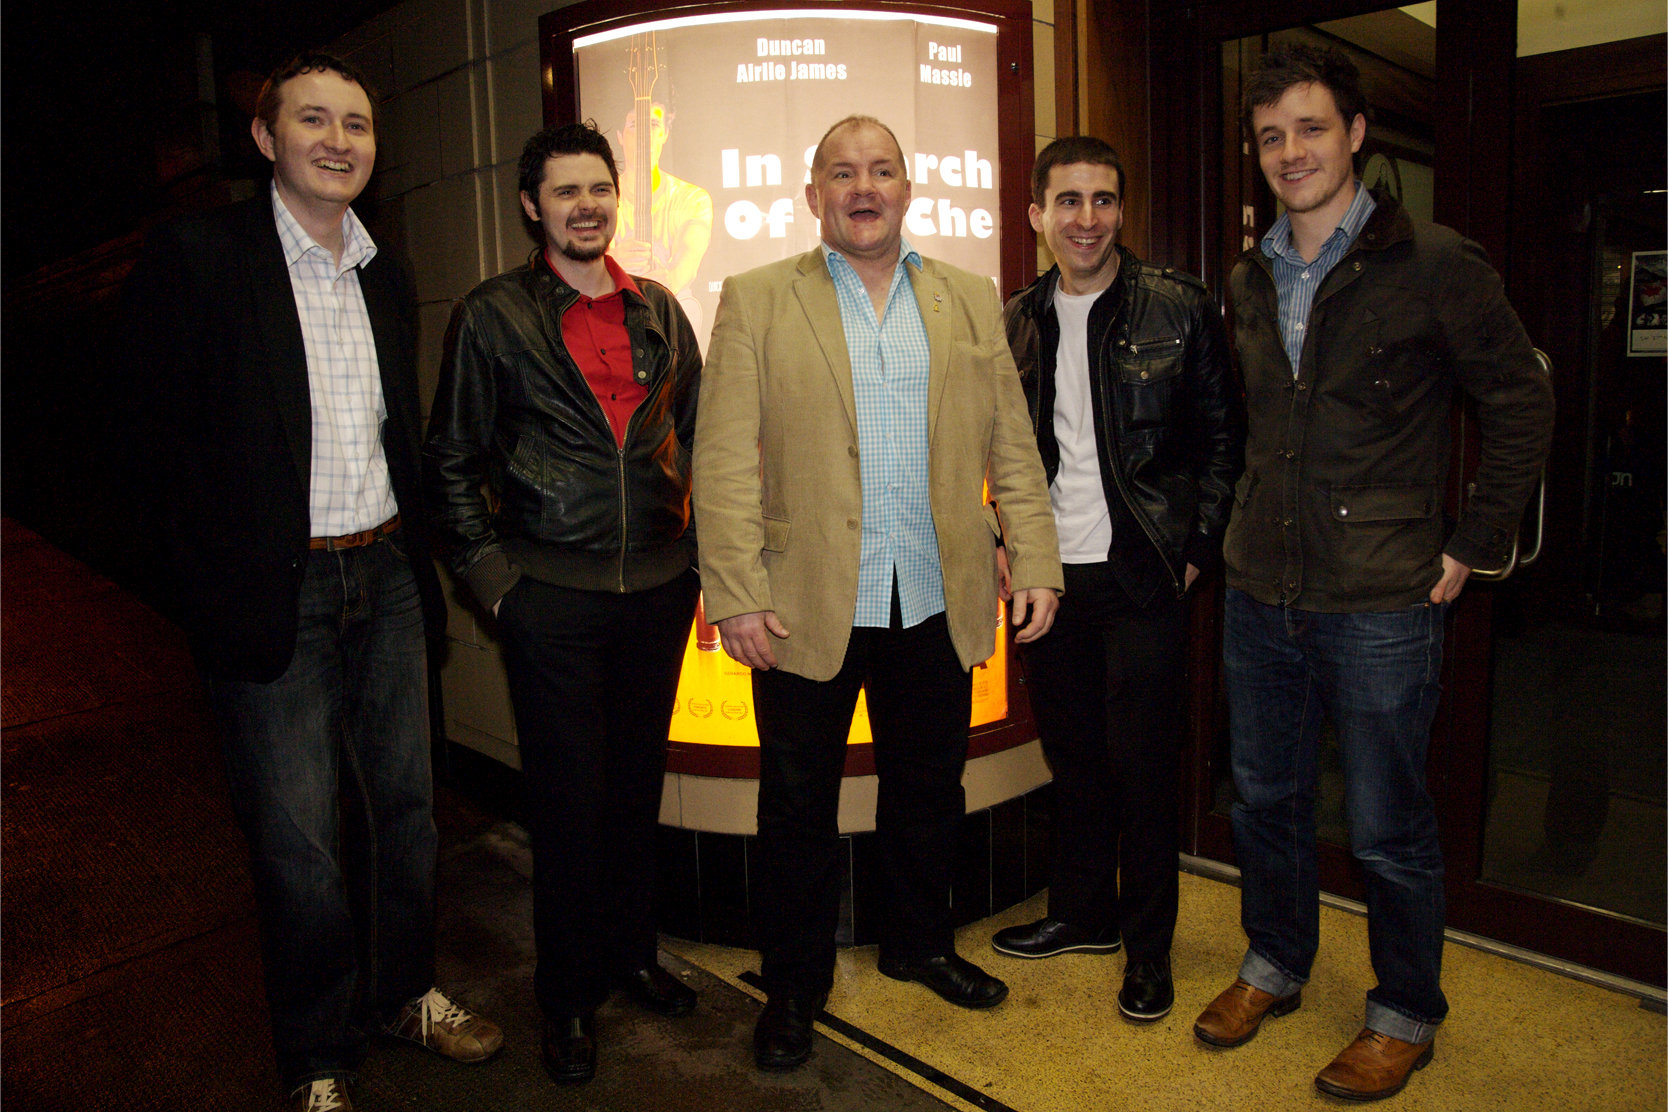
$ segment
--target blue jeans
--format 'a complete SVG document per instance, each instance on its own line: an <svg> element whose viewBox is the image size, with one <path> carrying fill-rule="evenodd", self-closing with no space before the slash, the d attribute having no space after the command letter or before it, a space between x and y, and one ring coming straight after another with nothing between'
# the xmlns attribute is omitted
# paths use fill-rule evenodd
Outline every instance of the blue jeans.
<svg viewBox="0 0 1668 1112"><path fill-rule="evenodd" d="M1242 874L1242 923L1250 944L1240 976L1263 991L1286 996L1308 980L1319 939L1318 878L1315 821L1317 742L1323 711L1334 723L1341 747L1351 851L1365 869L1369 946L1378 985L1367 994L1366 1027L1408 1042L1426 1042L1448 1012L1439 984L1445 910L1442 860L1433 801L1425 785L1426 754L1440 687L1445 606L1422 605L1390 613L1317 613L1263 604L1232 588L1226 598L1224 653L1236 801L1232 816L1236 851Z"/></svg>
<svg viewBox="0 0 1668 1112"><path fill-rule="evenodd" d="M361 548L310 552L299 599L297 647L286 673L270 684L216 679L212 661L201 661L212 705L221 724L232 804L249 846L259 916L266 988L279 1073L286 1090L325 1076L351 1079L368 1041L367 1027L384 1021L433 984L433 918L437 836L433 821L424 629L416 583L397 534ZM343 797L359 806L339 809L339 788Z"/></svg>

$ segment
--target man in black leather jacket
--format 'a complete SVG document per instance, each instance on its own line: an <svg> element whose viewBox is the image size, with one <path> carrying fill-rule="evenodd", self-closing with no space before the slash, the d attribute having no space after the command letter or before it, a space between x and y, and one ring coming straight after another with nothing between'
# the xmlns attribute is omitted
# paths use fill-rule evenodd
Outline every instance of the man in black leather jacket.
<svg viewBox="0 0 1668 1112"><path fill-rule="evenodd" d="M1051 636L1022 647L1043 747L1055 777L1055 824L1048 914L1043 920L998 931L992 943L1001 952L1033 959L1070 951L1104 953L1129 947L1118 1008L1133 1022L1158 1020L1174 1003L1169 954L1177 916L1177 798L1186 655L1187 593L1200 574L1216 566L1242 461L1243 431L1238 394L1231 381L1220 316L1202 283L1188 275L1149 265L1118 243L1126 178L1115 151L1099 138L1056 139L1039 154L1033 175L1032 226L1043 235L1058 264L1005 307L1008 336L1028 399L1055 510L1066 588Z"/></svg>
<svg viewBox="0 0 1668 1112"><path fill-rule="evenodd" d="M695 993L659 966L652 910L655 832L676 686L698 592L690 504L690 465L701 359L690 324L665 286L626 274L606 255L618 212L618 175L607 139L591 124L548 128L528 140L520 160L521 203L546 240L526 265L480 284L454 311L424 454L425 479L452 568L497 619L516 722L534 857L536 996L545 1017L542 1058L553 1080L583 1083L596 1071L594 1012L617 984L650 1010L678 1016L694 1008Z"/></svg>

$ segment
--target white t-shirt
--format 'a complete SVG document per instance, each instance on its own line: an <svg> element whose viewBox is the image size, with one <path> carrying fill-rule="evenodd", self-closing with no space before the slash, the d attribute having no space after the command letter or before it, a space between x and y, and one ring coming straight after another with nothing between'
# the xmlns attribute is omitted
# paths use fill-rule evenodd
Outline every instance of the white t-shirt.
<svg viewBox="0 0 1668 1112"><path fill-rule="evenodd" d="M1099 460L1089 379L1088 328L1089 311L1102 292L1073 296L1056 289L1053 302L1060 331L1055 370L1054 431L1059 450L1059 468L1050 490L1063 563L1100 563L1107 559L1112 537L1112 529Z"/></svg>

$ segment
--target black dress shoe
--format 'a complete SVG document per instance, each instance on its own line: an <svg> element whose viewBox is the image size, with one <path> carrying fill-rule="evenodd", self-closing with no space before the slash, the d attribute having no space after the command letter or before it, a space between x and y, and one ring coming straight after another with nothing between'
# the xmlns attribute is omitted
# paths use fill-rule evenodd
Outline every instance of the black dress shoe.
<svg viewBox="0 0 1668 1112"><path fill-rule="evenodd" d="M826 1004L826 994L809 997L780 995L770 996L755 1028L754 1037L755 1062L760 1069L778 1071L795 1069L809 1058L812 1050L813 1022Z"/></svg>
<svg viewBox="0 0 1668 1112"><path fill-rule="evenodd" d="M993 1007L1006 998L1009 986L958 955L950 954L911 961L880 957L878 970L884 975L895 980L920 982L952 1004L977 1009Z"/></svg>
<svg viewBox="0 0 1668 1112"><path fill-rule="evenodd" d="M594 1016L586 1014L544 1020L541 1044L541 1057L544 1068L553 1081L565 1084L583 1083L592 1079L596 1071L596 1044Z"/></svg>
<svg viewBox="0 0 1668 1112"><path fill-rule="evenodd" d="M658 1014L671 1017L683 1016L691 1012L697 1004L697 993L656 962L652 962L624 976L622 982L630 996L643 1007Z"/></svg>
<svg viewBox="0 0 1668 1112"><path fill-rule="evenodd" d="M993 948L1007 955L1025 958L1045 958L1069 952L1114 953L1122 947L1118 929L1114 926L1093 930L1049 918L1045 918L1032 923L1003 928L992 937Z"/></svg>
<svg viewBox="0 0 1668 1112"><path fill-rule="evenodd" d="M1169 959L1165 957L1156 961L1130 961L1127 967L1122 987L1117 996L1119 1010L1126 1018L1138 1022L1152 1022L1169 1013L1174 1003L1173 983Z"/></svg>

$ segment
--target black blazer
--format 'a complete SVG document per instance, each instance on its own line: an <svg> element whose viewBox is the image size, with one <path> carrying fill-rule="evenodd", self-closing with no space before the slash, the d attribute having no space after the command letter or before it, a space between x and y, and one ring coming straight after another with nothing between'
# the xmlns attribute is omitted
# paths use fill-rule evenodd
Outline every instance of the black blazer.
<svg viewBox="0 0 1668 1112"><path fill-rule="evenodd" d="M115 348L116 363L137 376L141 538L151 549L163 605L187 633L201 667L217 677L270 683L285 671L295 650L298 598L309 538L308 490L312 424L303 338L268 190L246 202L177 219L155 229L124 288L124 331ZM407 548L422 596L430 641L444 634L444 604L429 550L419 466L420 424L415 361L415 298L400 258L382 247L359 274L375 340L386 407L383 443Z"/></svg>

